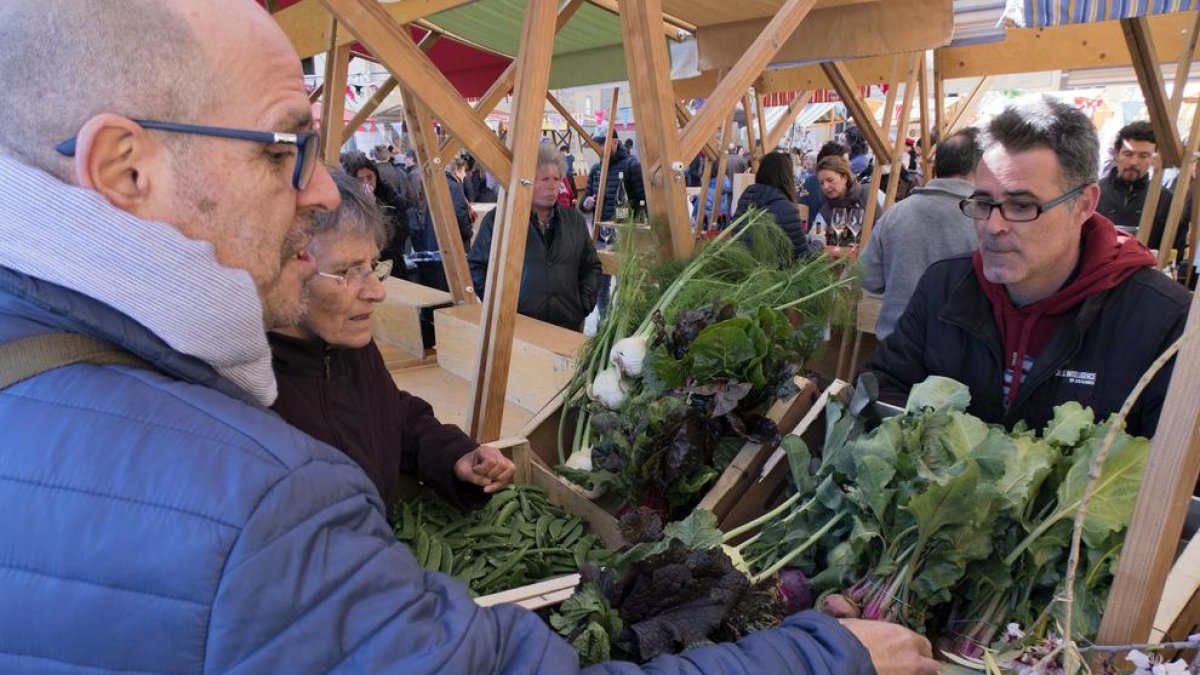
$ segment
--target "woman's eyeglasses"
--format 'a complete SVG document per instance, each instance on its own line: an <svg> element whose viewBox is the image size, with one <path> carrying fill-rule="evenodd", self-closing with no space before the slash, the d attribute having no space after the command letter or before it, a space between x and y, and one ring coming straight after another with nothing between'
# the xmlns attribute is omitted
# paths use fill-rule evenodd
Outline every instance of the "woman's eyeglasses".
<svg viewBox="0 0 1200 675"><path fill-rule="evenodd" d="M365 264L352 267L340 274L327 273L318 271L316 275L336 280L339 286L358 286L366 283L372 275L381 282L387 279L393 267L393 262L389 260L381 260L369 265Z"/></svg>

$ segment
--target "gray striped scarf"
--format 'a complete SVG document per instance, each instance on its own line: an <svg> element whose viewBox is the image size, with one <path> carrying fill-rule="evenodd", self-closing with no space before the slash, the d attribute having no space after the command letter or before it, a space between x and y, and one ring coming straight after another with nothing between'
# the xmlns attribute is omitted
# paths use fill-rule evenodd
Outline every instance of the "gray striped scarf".
<svg viewBox="0 0 1200 675"><path fill-rule="evenodd" d="M277 392L270 351L263 328L263 312L256 287L247 271L220 266L210 243L189 239L169 224L142 220L114 207L95 192L68 185L47 174L8 157L0 156L0 266L71 289L108 305L147 328L175 350L199 358L267 406L274 402Z"/></svg>

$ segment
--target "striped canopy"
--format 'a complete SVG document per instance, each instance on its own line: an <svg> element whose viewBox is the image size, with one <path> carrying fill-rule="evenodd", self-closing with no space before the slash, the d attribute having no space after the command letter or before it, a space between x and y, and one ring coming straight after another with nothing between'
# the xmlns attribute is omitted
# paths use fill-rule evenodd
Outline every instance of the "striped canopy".
<svg viewBox="0 0 1200 675"><path fill-rule="evenodd" d="M1162 14L1196 9L1200 0L1007 0L1005 17L1017 25L1024 27L1046 27L1121 19L1156 14Z"/></svg>

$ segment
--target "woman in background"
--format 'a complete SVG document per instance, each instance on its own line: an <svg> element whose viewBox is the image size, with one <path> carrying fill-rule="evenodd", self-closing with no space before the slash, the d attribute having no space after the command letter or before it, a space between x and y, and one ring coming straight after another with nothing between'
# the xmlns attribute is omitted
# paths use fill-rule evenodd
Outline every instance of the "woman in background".
<svg viewBox="0 0 1200 675"><path fill-rule="evenodd" d="M792 162L787 154L776 151L764 155L755 174L755 182L746 188L739 198L734 221L751 207L757 206L770 212L776 223L792 241L795 259L807 258L818 254L824 249L821 241L808 237L795 200L795 183Z"/></svg>

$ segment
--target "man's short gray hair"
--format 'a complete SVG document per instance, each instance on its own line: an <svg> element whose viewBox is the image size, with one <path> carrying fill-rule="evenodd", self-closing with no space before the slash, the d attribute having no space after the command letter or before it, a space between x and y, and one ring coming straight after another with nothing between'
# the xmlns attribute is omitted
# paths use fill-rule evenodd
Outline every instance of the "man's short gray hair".
<svg viewBox="0 0 1200 675"><path fill-rule="evenodd" d="M990 121L984 131L981 144L985 152L997 143L1010 152L1019 152L1041 148L1051 149L1057 157L1060 167L1060 188L1065 192L1098 181L1099 143L1095 126L1085 114L1069 104L1045 96L1031 103L1009 107Z"/></svg>
<svg viewBox="0 0 1200 675"><path fill-rule="evenodd" d="M205 49L187 20L177 9L160 0L67 0L7 1L0 2L0 41L6 52L0 63L0 151L67 180L71 174L69 160L56 154L54 145L75 135L86 121L97 114L111 113L131 118L147 118L194 122L215 91ZM171 143L182 135L164 134L164 142Z"/></svg>
<svg viewBox="0 0 1200 675"><path fill-rule="evenodd" d="M558 170L560 177L566 177L566 162L564 156L551 144L541 144L539 148L536 170L540 170L543 166L554 165Z"/></svg>
<svg viewBox="0 0 1200 675"><path fill-rule="evenodd" d="M326 212L319 212L315 215L313 233L315 238L326 236L338 237L344 235L369 235L380 249L385 248L390 237L381 212L373 195L366 192L359 180L336 167L326 167L338 189L341 200L337 209Z"/></svg>

